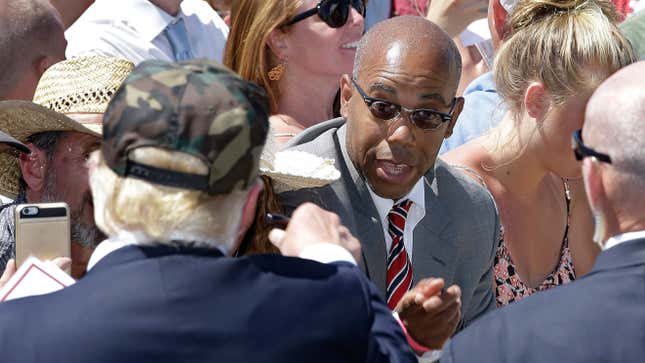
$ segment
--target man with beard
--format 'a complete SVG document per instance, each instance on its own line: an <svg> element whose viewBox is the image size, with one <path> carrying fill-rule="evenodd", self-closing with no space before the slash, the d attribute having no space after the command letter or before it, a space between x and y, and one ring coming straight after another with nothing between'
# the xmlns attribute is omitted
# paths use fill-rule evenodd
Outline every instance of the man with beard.
<svg viewBox="0 0 645 363"><path fill-rule="evenodd" d="M70 208L72 276L78 278L84 274L87 261L94 248L104 237L94 224L92 199L88 185L86 163L89 154L100 146L103 114L111 97L134 66L128 61L114 58L96 57L80 57L53 65L43 76L35 93L34 102L22 101L0 101L0 129L27 145L30 150L29 154L16 155L7 153L0 155L0 193L14 199L13 203L2 207L0 211L0 270L16 268L14 264L6 265L15 255L15 206L22 203L66 202Z"/></svg>

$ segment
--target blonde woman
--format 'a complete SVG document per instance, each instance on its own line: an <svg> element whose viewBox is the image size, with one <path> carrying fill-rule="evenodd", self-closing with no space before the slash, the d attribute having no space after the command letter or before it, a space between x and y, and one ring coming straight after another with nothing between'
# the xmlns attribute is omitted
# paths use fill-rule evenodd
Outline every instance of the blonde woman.
<svg viewBox="0 0 645 363"><path fill-rule="evenodd" d="M231 28L223 62L244 78L255 82L265 88L270 97L272 116L270 121L275 133L276 141L281 145L306 128L333 117L332 108L342 74L351 73L357 43L363 34L365 8L363 0L237 0L231 9Z"/></svg>
<svg viewBox="0 0 645 363"><path fill-rule="evenodd" d="M503 226L495 260L495 286L498 306L516 301L535 292L568 282L590 271L599 249L591 243L593 223L580 178L580 169L570 148L570 134L582 127L585 103L599 83L620 68L634 61L635 57L629 44L614 25L616 15L610 2L599 0L534 0L520 2L508 19L510 35L499 51L494 66L497 89L510 109L499 125L488 133L446 154L444 159L454 164L462 165L475 177L487 185L497 204Z"/></svg>

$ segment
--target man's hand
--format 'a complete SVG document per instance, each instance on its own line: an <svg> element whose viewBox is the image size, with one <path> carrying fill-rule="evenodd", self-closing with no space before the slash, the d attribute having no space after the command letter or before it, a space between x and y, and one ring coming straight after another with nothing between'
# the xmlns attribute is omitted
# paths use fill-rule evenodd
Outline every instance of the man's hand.
<svg viewBox="0 0 645 363"><path fill-rule="evenodd" d="M443 345L454 333L460 319L461 298L461 290L456 284L444 290L444 279L428 278L422 280L402 297L395 309L411 337L419 343L430 349L441 349Z"/></svg>
<svg viewBox="0 0 645 363"><path fill-rule="evenodd" d="M488 0L431 0L426 18L441 27L450 37L454 37L460 34L472 22L476 20L487 16Z"/></svg>
<svg viewBox="0 0 645 363"><path fill-rule="evenodd" d="M10 259L7 263L4 271L1 277L0 278L0 290L5 285L16 272L16 266L15 261L14 259Z"/></svg>
<svg viewBox="0 0 645 363"><path fill-rule="evenodd" d="M288 256L299 257L302 251L309 246L322 243L331 243L342 247L349 251L357 262L360 260L361 252L360 242L355 238L347 228L340 223L340 219L336 214L326 211L311 203L305 203L296 209L293 214L286 230L274 229L269 233L269 238L272 243L277 246L283 255Z"/></svg>

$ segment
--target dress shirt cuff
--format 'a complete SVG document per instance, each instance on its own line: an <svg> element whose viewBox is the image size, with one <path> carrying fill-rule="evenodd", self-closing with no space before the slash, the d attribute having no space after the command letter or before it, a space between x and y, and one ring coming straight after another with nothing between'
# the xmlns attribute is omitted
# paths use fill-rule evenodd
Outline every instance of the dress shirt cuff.
<svg viewBox="0 0 645 363"><path fill-rule="evenodd" d="M342 262L340 261L348 262L354 265L358 265L349 251L342 247L331 243L319 243L305 247L301 252L299 256L300 258L307 259L323 263Z"/></svg>
<svg viewBox="0 0 645 363"><path fill-rule="evenodd" d="M407 329L400 319L397 312L392 312L393 316L399 324L404 333L405 336L408 343L412 349L417 355L420 363L429 363L438 361L441 357L441 350L433 350L424 346L418 342L408 333Z"/></svg>

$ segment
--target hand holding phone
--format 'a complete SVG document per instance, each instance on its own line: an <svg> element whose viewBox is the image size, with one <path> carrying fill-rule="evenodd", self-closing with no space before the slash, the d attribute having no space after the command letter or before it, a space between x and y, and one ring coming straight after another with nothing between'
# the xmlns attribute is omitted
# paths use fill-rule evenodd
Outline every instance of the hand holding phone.
<svg viewBox="0 0 645 363"><path fill-rule="evenodd" d="M31 255L43 260L50 260L59 257L70 257L71 253L70 246L70 228L69 209L66 203L44 203L42 204L22 204L17 206L15 214L16 224L16 263L18 266Z"/></svg>

